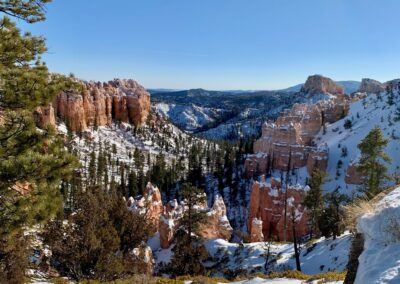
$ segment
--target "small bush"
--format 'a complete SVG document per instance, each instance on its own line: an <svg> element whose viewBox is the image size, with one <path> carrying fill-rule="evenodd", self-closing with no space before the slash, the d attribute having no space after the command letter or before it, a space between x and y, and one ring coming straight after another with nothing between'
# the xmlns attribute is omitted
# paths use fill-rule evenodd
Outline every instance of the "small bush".
<svg viewBox="0 0 400 284"><path fill-rule="evenodd" d="M319 281L316 283L324 283L336 281L342 281L345 279L346 275L346 271L340 272L330 272L322 273L314 275L308 275L303 273L296 270L286 270L288 271L278 272L272 272L267 275L260 273L253 274L252 277L257 277L265 279L285 278L294 279L304 280L308 283L310 283L314 281Z"/></svg>
<svg viewBox="0 0 400 284"><path fill-rule="evenodd" d="M357 219L363 215L367 213L370 213L374 211L374 202L371 200L362 199L360 198L349 204L344 207L344 211L345 213L343 222L346 228L353 231L356 229Z"/></svg>

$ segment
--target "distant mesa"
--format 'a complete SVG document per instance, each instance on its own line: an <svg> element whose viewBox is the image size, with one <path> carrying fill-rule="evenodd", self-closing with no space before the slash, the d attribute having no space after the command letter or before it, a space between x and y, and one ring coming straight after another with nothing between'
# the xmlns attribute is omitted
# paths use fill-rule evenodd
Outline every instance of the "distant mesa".
<svg viewBox="0 0 400 284"><path fill-rule="evenodd" d="M367 78L363 78L359 89L358 91L364 93L379 93L385 91L385 84L382 83L376 80L371 79Z"/></svg>
<svg viewBox="0 0 400 284"><path fill-rule="evenodd" d="M301 92L306 93L311 95L326 94L336 95L339 94L344 94L344 88L340 85L331 79L323 76L321 75L313 75L308 77L306 82L303 87L302 86Z"/></svg>

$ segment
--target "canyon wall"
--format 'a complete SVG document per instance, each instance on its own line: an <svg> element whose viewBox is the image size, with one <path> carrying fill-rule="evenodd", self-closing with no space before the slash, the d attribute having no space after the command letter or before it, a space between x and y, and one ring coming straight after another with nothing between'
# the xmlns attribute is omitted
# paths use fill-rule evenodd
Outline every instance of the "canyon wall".
<svg viewBox="0 0 400 284"><path fill-rule="evenodd" d="M280 182L272 178L271 183L267 183L263 180L262 182L254 182L252 188L250 199L248 222L248 229L251 241L262 241L260 239L281 241L285 240L285 198L287 193L287 205L286 241L293 241L293 233L292 226L295 225L296 232L296 236L299 237L306 235L309 231L308 223L309 219L306 211L302 204L307 188L289 187L286 194ZM260 227L262 231L260 233Z"/></svg>
<svg viewBox="0 0 400 284"><path fill-rule="evenodd" d="M325 144L315 148L312 142L314 138L319 132L325 123L332 123L342 118L348 113L349 107L348 101L342 94L335 97L327 100L323 100L315 104L295 104L291 109L283 111L275 122L267 122L263 125L261 138L256 141L253 146L255 154L248 156L245 162L245 168L248 177L268 172L271 169L284 170L296 168L307 167L309 174L316 168L325 171L328 164L328 148Z"/></svg>
<svg viewBox="0 0 400 284"><path fill-rule="evenodd" d="M167 248L172 244L176 230L180 220L187 209L184 201L178 204L177 200L172 200L163 206L159 189L150 183L148 183L144 192L143 197L139 199L129 198L127 205L130 210L144 214L149 221L152 222L154 229L154 234L158 231L160 238L160 242L161 248ZM205 213L206 217L205 223L200 225L199 232L200 237L207 239L211 239L222 238L226 240L230 240L233 230L226 215L226 208L222 197L218 196L215 199L212 207L208 208L207 204L197 204L196 209Z"/></svg>
<svg viewBox="0 0 400 284"><path fill-rule="evenodd" d="M110 125L113 120L139 125L144 123L150 111L150 94L139 84L133 80L118 80L110 81L106 83L82 82L83 91L79 92L64 92L57 96L53 104L55 115L61 119L73 131L81 131L93 125L101 126Z"/></svg>

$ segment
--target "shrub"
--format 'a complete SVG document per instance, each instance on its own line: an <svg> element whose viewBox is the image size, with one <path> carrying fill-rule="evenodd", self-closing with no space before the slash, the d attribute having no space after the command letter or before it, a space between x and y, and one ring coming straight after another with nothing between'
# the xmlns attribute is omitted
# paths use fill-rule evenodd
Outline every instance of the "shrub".
<svg viewBox="0 0 400 284"><path fill-rule="evenodd" d="M369 201L365 199L361 198L357 199L353 202L345 206L344 209L345 214L344 215L344 220L343 220L345 227L353 231L355 231L358 218L367 213L370 213L374 211L374 202L371 200Z"/></svg>

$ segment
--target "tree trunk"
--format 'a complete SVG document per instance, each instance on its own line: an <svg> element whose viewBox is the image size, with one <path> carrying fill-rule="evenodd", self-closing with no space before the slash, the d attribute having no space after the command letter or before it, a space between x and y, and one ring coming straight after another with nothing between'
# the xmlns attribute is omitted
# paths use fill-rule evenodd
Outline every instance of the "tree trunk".
<svg viewBox="0 0 400 284"><path fill-rule="evenodd" d="M293 221L292 229L293 233L293 237L294 249L296 261L296 269L299 271L301 271L300 258L300 257L298 249L296 233L295 224Z"/></svg>

